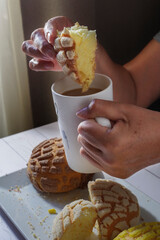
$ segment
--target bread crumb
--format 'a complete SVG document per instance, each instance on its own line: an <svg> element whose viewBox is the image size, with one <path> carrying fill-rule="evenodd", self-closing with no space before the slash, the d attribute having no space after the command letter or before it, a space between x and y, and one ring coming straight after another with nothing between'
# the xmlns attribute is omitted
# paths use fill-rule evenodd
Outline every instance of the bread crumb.
<svg viewBox="0 0 160 240"><path fill-rule="evenodd" d="M29 223L28 221L28 224L32 230L35 230L35 228L30 221Z"/></svg>
<svg viewBox="0 0 160 240"><path fill-rule="evenodd" d="M17 186L13 187L11 186L9 190L7 191L11 192L12 192L12 191L21 193L20 186L15 185Z"/></svg>
<svg viewBox="0 0 160 240"><path fill-rule="evenodd" d="M56 212L57 214L56 209L52 208L54 209L50 209L48 210L49 214L56 214Z"/></svg>
<svg viewBox="0 0 160 240"><path fill-rule="evenodd" d="M40 240L39 236L38 238L37 236L34 232L33 234L33 237L38 240Z"/></svg>
<svg viewBox="0 0 160 240"><path fill-rule="evenodd" d="M41 222L43 222L44 224L45 220L49 217L47 216L45 217L44 218Z"/></svg>

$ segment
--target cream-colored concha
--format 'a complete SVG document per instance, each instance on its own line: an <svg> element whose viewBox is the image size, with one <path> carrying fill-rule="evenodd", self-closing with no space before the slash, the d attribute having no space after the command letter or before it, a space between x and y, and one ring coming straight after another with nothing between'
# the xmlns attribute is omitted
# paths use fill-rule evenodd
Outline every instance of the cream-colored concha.
<svg viewBox="0 0 160 240"><path fill-rule="evenodd" d="M55 218L53 224L53 240L85 240L89 237L91 236L94 225L97 218L97 212L95 207L91 202L86 200L81 199L70 203L70 204L66 205L62 210Z"/></svg>
<svg viewBox="0 0 160 240"><path fill-rule="evenodd" d="M75 23L75 25L70 28L64 28L62 32L58 32L58 36L55 40L54 44L54 48L57 53L57 59L60 64L62 67L64 73L69 76L75 81L79 83L82 87L83 92L87 91L91 83L94 78L96 65L95 64L95 54L97 46L96 30L88 30L88 26L81 26L77 23Z"/></svg>
<svg viewBox="0 0 160 240"><path fill-rule="evenodd" d="M114 240L160 240L160 222L150 222L146 223L143 223L137 226L130 228L127 230L125 230L118 235Z"/></svg>
<svg viewBox="0 0 160 240"><path fill-rule="evenodd" d="M94 181L90 181L88 184L88 188L91 201L95 206L97 210L98 216L98 221L99 231L101 236L101 240L110 240L114 239L117 235L125 229L128 229L129 227L137 225L139 222L139 218L140 214L139 205L136 196L123 186L118 183L109 180L103 179L97 179Z"/></svg>

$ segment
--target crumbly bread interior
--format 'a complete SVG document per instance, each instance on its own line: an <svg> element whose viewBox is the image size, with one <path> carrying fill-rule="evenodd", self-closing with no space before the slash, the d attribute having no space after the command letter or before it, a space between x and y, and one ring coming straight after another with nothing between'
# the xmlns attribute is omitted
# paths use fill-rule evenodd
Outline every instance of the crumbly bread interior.
<svg viewBox="0 0 160 240"><path fill-rule="evenodd" d="M139 222L139 215L140 217L139 209L139 205L137 199L134 194L127 189L123 186L118 183L109 180L103 179L97 179L94 181L90 181L88 184L88 188L91 201L97 209L98 215L98 222L100 234L102 240L111 240L115 238L119 233L125 229L128 229L129 227L137 225Z"/></svg>
<svg viewBox="0 0 160 240"><path fill-rule="evenodd" d="M83 92L87 91L90 85L94 78L96 64L95 66L95 54L97 45L96 32L95 30L88 30L88 26L80 26L77 22L73 27L69 28L64 28L64 30L58 34L58 38L56 38L54 46L55 50L58 52L57 57L58 62L60 63L65 74L66 74L76 81L82 86L82 90Z"/></svg>
<svg viewBox="0 0 160 240"><path fill-rule="evenodd" d="M83 91L86 91L94 78L95 64L95 53L97 45L96 34L96 32L91 30L89 31L87 27L83 26L79 26L78 24L76 25L70 29L70 35L73 39L75 43L75 50L77 57L76 62L79 80L83 87Z"/></svg>
<svg viewBox="0 0 160 240"><path fill-rule="evenodd" d="M97 218L97 214L95 206L89 201L88 201L82 199L75 201L65 206L61 212L55 217L53 224L53 240L87 240L88 237L91 236L93 227Z"/></svg>
<svg viewBox="0 0 160 240"><path fill-rule="evenodd" d="M130 228L127 230L125 230L118 235L114 240L147 240L160 240L160 222L149 222L147 223L143 223L134 227Z"/></svg>
<svg viewBox="0 0 160 240"><path fill-rule="evenodd" d="M37 146L33 150L30 158L28 162L27 173L31 181L36 189L43 192L57 193L70 191L79 187L84 187L93 175L91 174L83 174L73 171L68 165L65 154L63 143L61 138L51 138L53 139L46 140L42 142Z"/></svg>

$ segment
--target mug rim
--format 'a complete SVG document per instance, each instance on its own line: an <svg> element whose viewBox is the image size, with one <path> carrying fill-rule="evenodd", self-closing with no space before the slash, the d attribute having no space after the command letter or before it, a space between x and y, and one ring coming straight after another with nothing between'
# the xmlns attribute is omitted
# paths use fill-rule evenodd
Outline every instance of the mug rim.
<svg viewBox="0 0 160 240"><path fill-rule="evenodd" d="M95 95L95 97L98 93L99 95L99 92L87 95L79 96L70 96L64 95L55 91L54 88L54 87L56 83L57 82L54 82L51 87L51 89L52 93L57 94L55 95L60 96L66 98L77 98L75 99L80 98L84 98L86 97ZM112 81L110 77L104 74L99 73L95 73L95 75L98 75L106 77L109 81L109 85L105 88L100 91L101 92L103 92L104 91L112 85ZM64 77L58 80L59 81L63 81L64 78L67 78L67 76Z"/></svg>

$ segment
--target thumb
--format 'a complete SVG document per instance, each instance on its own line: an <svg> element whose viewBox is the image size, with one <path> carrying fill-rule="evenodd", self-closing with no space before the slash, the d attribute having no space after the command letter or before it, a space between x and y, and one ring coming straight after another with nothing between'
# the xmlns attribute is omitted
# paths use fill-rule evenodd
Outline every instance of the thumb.
<svg viewBox="0 0 160 240"><path fill-rule="evenodd" d="M124 106L128 105L127 104L123 104L111 101L96 99L95 99L91 101L91 102L88 106L78 111L76 114L79 118L86 119L90 119L98 117L103 117L107 118L112 121L116 121L121 120L127 121L126 112L127 108L126 107L124 112Z"/></svg>
<svg viewBox="0 0 160 240"><path fill-rule="evenodd" d="M64 16L57 16L52 18L47 21L44 27L45 36L47 40L50 44L53 44L55 39L57 36L57 31L62 31L64 27L71 27L73 24L70 19Z"/></svg>

